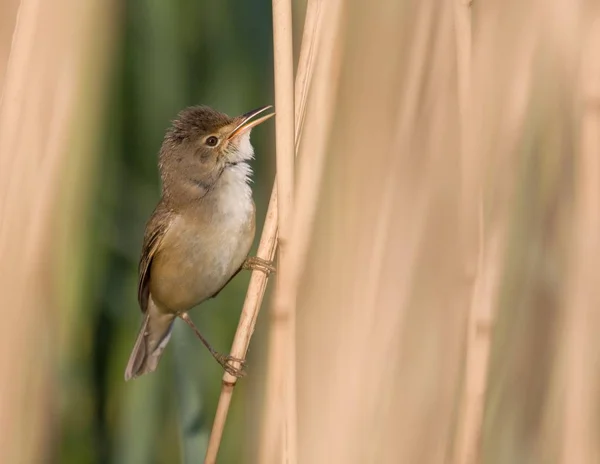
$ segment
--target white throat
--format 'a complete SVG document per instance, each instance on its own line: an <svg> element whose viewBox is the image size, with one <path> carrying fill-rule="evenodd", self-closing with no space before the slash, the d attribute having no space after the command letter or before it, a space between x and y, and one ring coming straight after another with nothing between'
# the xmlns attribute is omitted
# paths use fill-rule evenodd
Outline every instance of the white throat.
<svg viewBox="0 0 600 464"><path fill-rule="evenodd" d="M251 144L250 139L250 135L251 131L248 131L236 137L234 148L234 152L232 157L236 161L248 161L254 158L254 150Z"/></svg>
<svg viewBox="0 0 600 464"><path fill-rule="evenodd" d="M241 200L251 200L252 194L251 188L249 184L251 181L252 169L248 163L244 162L237 162L237 164L227 166L224 171L219 181L219 193L221 197L237 198Z"/></svg>
<svg viewBox="0 0 600 464"><path fill-rule="evenodd" d="M224 171L219 180L218 193L218 207L219 211L235 220L245 221L253 211L254 207L252 199L252 192L249 184L251 180L252 173L252 169L247 162L252 159L254 155L254 151L250 141L250 132L240 135L228 156L228 160L230 164L226 166Z"/></svg>

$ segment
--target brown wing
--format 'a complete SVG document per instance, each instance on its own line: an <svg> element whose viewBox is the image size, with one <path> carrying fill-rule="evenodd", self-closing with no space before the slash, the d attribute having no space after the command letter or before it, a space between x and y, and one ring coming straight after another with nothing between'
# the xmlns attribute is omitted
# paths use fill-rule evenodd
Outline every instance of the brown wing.
<svg viewBox="0 0 600 464"><path fill-rule="evenodd" d="M149 294L149 284L151 264L153 258L160 245L163 238L172 221L173 213L159 204L148 222L146 227L139 267L138 299L142 313L146 313Z"/></svg>

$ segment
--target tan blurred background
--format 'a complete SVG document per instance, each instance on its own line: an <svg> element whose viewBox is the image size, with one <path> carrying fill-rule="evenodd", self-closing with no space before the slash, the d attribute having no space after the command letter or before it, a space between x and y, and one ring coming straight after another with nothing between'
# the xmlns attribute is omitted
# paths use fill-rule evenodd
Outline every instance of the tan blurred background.
<svg viewBox="0 0 600 464"><path fill-rule="evenodd" d="M299 149L297 203L296 220L314 220L290 247L308 248L297 263L298 461L302 463L594 464L600 462L600 336L600 296L596 268L600 255L600 6L588 0L475 1L385 0L377 2L324 1L320 48ZM144 225L160 193L155 159L165 130L179 109L203 102L233 115L273 101L271 4L267 0L206 2L130 0L124 2L7 0L0 4L0 287L3 319L0 324L0 463L145 463L202 462L220 388L221 371L189 330L178 325L164 362L155 374L126 384L122 374L141 317L136 302L137 263ZM219 456L222 463L258 462L261 424L265 422L265 385L269 313L263 312L250 351L250 376L238 384ZM241 274L215 299L191 314L209 339L221 352L229 348L249 278ZM256 151L254 191L261 225L274 176L273 124L252 134ZM304 18L305 2L294 2L294 37L297 56ZM317 193L312 203L303 187Z"/></svg>
<svg viewBox="0 0 600 464"><path fill-rule="evenodd" d="M207 104L233 115L272 102L272 27L269 1L170 2L142 1L113 2L60 0L56 2L22 1L0 3L0 80L3 84L0 135L1 282L6 319L2 324L0 393L1 403L0 462L121 463L178 462L185 453L189 462L201 461L217 401L221 371L186 329L180 330L159 375L126 384L122 375L141 318L136 299L137 265L145 223L158 199L157 155L165 130L180 109L195 104ZM196 314L196 321L219 351L228 351L249 277L242 273L221 295ZM256 152L254 189L259 223L263 220L273 177L273 125L252 134ZM224 462L240 462L247 418L249 381L239 386L221 456ZM188 434L185 447L180 446L182 430Z"/></svg>

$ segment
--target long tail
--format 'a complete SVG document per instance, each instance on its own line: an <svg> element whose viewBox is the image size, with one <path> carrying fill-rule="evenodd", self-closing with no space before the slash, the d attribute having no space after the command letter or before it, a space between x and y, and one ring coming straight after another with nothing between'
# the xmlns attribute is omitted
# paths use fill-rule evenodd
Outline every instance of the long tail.
<svg viewBox="0 0 600 464"><path fill-rule="evenodd" d="M125 380L128 381L144 374L152 372L156 369L162 354L170 338L173 324L175 317L169 314L160 313L151 300L131 354L125 372Z"/></svg>

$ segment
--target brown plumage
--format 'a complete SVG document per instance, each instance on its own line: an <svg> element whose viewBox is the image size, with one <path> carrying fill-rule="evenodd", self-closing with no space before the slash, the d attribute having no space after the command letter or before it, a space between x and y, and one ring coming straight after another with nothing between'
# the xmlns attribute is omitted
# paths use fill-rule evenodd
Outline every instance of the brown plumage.
<svg viewBox="0 0 600 464"><path fill-rule="evenodd" d="M198 106L182 111L167 132L159 156L159 167L162 183L161 198L146 226L139 267L138 299L144 318L125 372L126 380L154 371L170 337L173 323L176 317L181 317L192 327L222 365L233 373L240 374L228 364L229 358L215 353L193 325L187 314L191 308L216 295L247 262L252 262L248 267L271 271L271 265L255 258L246 261L255 233L255 208L248 182L251 172L248 162L254 155L249 139L251 128L269 118L271 114L256 120L251 118L271 107L264 107L233 119L208 107Z"/></svg>

